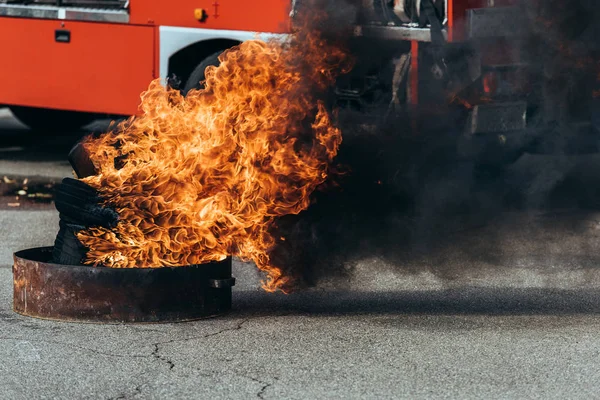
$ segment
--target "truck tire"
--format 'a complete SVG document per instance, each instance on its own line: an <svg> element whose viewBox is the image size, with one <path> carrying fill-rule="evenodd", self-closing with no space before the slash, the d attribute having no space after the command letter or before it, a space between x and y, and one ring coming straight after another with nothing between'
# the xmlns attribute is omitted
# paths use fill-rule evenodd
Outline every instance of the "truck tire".
<svg viewBox="0 0 600 400"><path fill-rule="evenodd" d="M16 106L11 106L10 109L15 117L34 131L38 132L65 133L71 133L92 122L96 118L93 114L71 111L56 110L39 108Z"/></svg>
<svg viewBox="0 0 600 400"><path fill-rule="evenodd" d="M76 233L86 228L87 227L64 221L62 217L59 223L60 229L58 234L56 237L53 249L52 262L63 265L81 265L82 261L85 257L87 250L76 237Z"/></svg>
<svg viewBox="0 0 600 400"><path fill-rule="evenodd" d="M101 199L95 190L84 183L70 178L65 178L62 183L55 188L55 206L61 215L61 220L80 225L90 227L100 226L108 228L112 228L116 226L118 221L118 215L116 211L111 208L100 205Z"/></svg>
<svg viewBox="0 0 600 400"><path fill-rule="evenodd" d="M75 195L81 199L85 203L91 203L95 204L99 201L100 197L99 193L92 187L82 181L78 179L70 178L64 178L61 183L57 188L69 194Z"/></svg>
<svg viewBox="0 0 600 400"><path fill-rule="evenodd" d="M200 89L204 87L203 82L205 79L205 69L209 66L218 66L220 62L218 58L225 50L221 50L205 58L193 71L189 77L183 89L183 94L186 95L190 90L195 89Z"/></svg>

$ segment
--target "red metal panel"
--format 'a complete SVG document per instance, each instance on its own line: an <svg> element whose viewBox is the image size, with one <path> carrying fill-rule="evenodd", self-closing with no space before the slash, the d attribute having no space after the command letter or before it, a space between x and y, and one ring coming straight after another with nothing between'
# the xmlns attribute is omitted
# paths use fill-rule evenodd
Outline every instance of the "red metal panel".
<svg viewBox="0 0 600 400"><path fill-rule="evenodd" d="M0 103L8 104L114 114L133 114L137 112L140 94L156 75L154 50L155 44L155 28L125 25L14 18L0 18L0 46L4 63L0 63ZM71 43L57 43L54 35L57 29L69 30L71 34Z"/></svg>
<svg viewBox="0 0 600 400"><path fill-rule="evenodd" d="M411 62L409 83L410 97L410 104L414 106L419 105L419 42L415 41L411 41Z"/></svg>
<svg viewBox="0 0 600 400"><path fill-rule="evenodd" d="M171 2L167 2L160 0L132 0L130 4L131 22L135 24L148 24L213 29L221 29L279 33L289 31L289 13L291 9L292 0L182 0ZM194 14L195 9L204 9L206 17L204 21L199 21Z"/></svg>
<svg viewBox="0 0 600 400"><path fill-rule="evenodd" d="M419 42L415 41L411 41L411 64L409 76L409 102L413 110L417 109L419 102ZM417 113L410 113L411 131L413 135L418 135L418 128Z"/></svg>

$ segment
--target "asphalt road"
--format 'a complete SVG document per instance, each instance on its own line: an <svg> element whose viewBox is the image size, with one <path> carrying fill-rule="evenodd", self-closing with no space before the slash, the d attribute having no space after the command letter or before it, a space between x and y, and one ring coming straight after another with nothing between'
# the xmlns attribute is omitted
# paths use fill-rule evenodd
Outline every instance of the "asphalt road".
<svg viewBox="0 0 600 400"><path fill-rule="evenodd" d="M234 311L225 316L190 323L143 325L101 325L64 323L26 318L12 312L11 253L17 250L52 244L59 219L51 204L32 210L22 208L0 209L0 399L83 399L326 398L392 398L429 399L596 398L600 392L600 274L597 269L599 215L569 215L539 224L540 216L513 216L485 229L454 238L466 248L445 250L414 261L414 268L402 268L376 255L357 261L349 275L328 281L309 291L288 295L264 293L259 287L260 276L252 265L235 262ZM47 140L43 146L24 138L30 133L5 114L0 120L0 175L34 175L57 179L70 173L63 159L76 136ZM520 220L519 230L510 229L512 220ZM441 265L449 265L443 274Z"/></svg>

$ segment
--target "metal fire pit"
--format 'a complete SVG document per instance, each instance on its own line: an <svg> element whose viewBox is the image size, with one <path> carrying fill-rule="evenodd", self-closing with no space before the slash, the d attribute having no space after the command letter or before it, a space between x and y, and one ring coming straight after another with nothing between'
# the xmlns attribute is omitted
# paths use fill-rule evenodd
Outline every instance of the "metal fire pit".
<svg viewBox="0 0 600 400"><path fill-rule="evenodd" d="M62 265L50 263L53 247L44 247L25 250L15 253L13 270L14 284L14 311L23 315L45 319L84 322L139 322L148 323L189 321L222 314L231 309L231 288L236 281L231 276L231 257L223 261L193 266L170 268L113 269L104 267Z"/></svg>

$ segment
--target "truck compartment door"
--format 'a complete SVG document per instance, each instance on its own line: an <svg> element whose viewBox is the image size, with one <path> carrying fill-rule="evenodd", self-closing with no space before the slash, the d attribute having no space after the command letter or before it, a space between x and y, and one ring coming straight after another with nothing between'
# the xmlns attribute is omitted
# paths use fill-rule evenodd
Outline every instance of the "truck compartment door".
<svg viewBox="0 0 600 400"><path fill-rule="evenodd" d="M100 113L130 115L137 112L141 94L155 76L155 27L99 23L13 18L0 18L0 48L2 52L2 62L0 66L0 104L38 107Z"/></svg>

